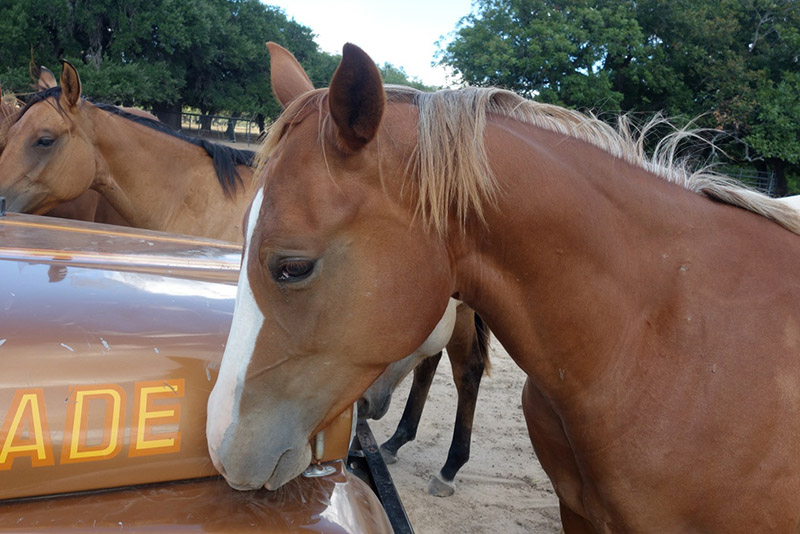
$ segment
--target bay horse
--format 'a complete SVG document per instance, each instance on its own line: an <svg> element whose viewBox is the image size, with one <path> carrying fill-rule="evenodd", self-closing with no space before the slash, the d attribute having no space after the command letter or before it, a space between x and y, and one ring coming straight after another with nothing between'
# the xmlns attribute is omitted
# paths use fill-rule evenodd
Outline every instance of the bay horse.
<svg viewBox="0 0 800 534"><path fill-rule="evenodd" d="M446 461L441 470L431 478L426 489L429 494L440 497L452 496L455 492L455 476L469 459L473 422L480 383L484 372L488 373L490 367L489 354L489 330L477 314L466 305L459 303L453 333L446 345L458 398L453 434ZM385 415L389 407L394 390L409 373L413 372L413 378L406 404L400 420L393 435L380 446L380 451L387 465L397 462L399 449L415 438L434 376L442 356L442 351L430 355L418 350L400 361L392 363L362 395L358 402L358 417L380 419Z"/></svg>
<svg viewBox="0 0 800 534"><path fill-rule="evenodd" d="M352 403L388 365L410 353L428 335L452 296L474 308L527 377L521 401L533 447L558 496L565 532L795 532L800 524L800 325L800 215L789 206L705 171L692 171L673 157L682 130L649 158L623 117L616 129L592 117L493 88L425 92L383 85L375 63L360 48L348 43L328 88L297 95L273 125L262 148L261 184L251 204L233 326L237 342L227 346L209 405L207 433L212 460L234 488L277 488L304 471L311 457L309 437ZM273 86L290 96L297 77L284 51L270 63Z"/></svg>
<svg viewBox="0 0 800 534"><path fill-rule="evenodd" d="M0 195L6 197L9 211L43 213L92 189L98 192L131 226L240 242L242 238L241 220L255 189L250 165L254 153L185 136L139 112L134 113L117 107L90 101L82 97L79 75L71 64L63 62L60 86L49 87L33 95L8 129L6 146L0 155Z"/></svg>

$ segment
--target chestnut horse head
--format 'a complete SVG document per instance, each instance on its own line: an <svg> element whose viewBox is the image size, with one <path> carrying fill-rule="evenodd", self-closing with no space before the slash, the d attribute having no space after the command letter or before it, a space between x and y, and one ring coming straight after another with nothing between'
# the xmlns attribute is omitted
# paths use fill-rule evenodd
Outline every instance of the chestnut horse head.
<svg viewBox="0 0 800 534"><path fill-rule="evenodd" d="M301 472L309 461L308 440L314 432L352 403L387 365L413 351L433 329L452 295L476 310L527 376L522 403L534 448L559 497L566 531L793 531L800 522L800 454L800 284L796 275L800 246L800 217L792 208L705 171L694 172L673 159L675 143L663 142L650 158L622 119L617 129L589 116L491 88L427 93L383 86L376 65L359 48L348 44L328 89L312 90L284 50L273 50L272 80L287 108L271 129L263 148L269 157L259 172L263 185L252 204L231 336L209 407L208 438L213 461L234 486L276 488Z"/></svg>
<svg viewBox="0 0 800 534"><path fill-rule="evenodd" d="M237 241L241 239L241 218L252 197L254 186L248 165L254 154L176 133L147 113L89 101L83 97L78 73L70 63L64 62L59 86L49 71L42 69L38 81L39 90L14 117L5 133L7 143L0 156L0 195L7 197L9 211L44 213L61 203L75 199L90 189L96 190L132 226Z"/></svg>
<svg viewBox="0 0 800 534"><path fill-rule="evenodd" d="M279 487L307 467L311 456L307 438L355 402L388 364L409 355L425 342L445 313L451 292L447 283L447 260L436 240L415 239L415 234L424 235L421 222L404 210L383 211L384 201L371 205L369 198L376 193L350 177L346 159L337 156L366 150L376 155L372 132L360 128L381 121L383 100L370 107L371 117L350 117L347 122L355 126L346 136L318 145L317 123L313 116L289 127L317 148L300 155L277 150L264 165L267 176L276 165L280 174L299 178L278 181L258 192L250 208L245 233L245 268L241 274L235 314L242 319L231 333L217 384L209 400L208 434L211 453L221 471L236 488ZM290 113L297 110L302 96L324 97L328 92L316 91L297 62L287 51L271 46L274 91ZM395 281L384 283L382 274L393 270L390 262L374 262L367 257L372 244L396 248L413 274L401 285ZM370 82L372 90L382 91L380 78L349 78L352 73L339 69L339 77L349 89ZM410 300L429 301L431 306L395 306L392 295L407 288ZM241 443L257 440L264 454L254 454ZM317 235L322 228L346 231L330 240L333 234ZM311 383L299 405L293 394ZM366 232L379 241L369 244L359 236ZM367 210L378 210L365 220L357 215ZM304 167L317 178L306 181ZM367 157L362 161L373 166L378 160ZM279 295L274 307L264 304ZM348 354L346 368L339 357ZM306 108L311 116L317 113L312 107ZM348 314L337 318L337 309ZM366 65L377 68L364 56ZM446 344L449 332L438 349ZM326 347L317 343L325 338Z"/></svg>

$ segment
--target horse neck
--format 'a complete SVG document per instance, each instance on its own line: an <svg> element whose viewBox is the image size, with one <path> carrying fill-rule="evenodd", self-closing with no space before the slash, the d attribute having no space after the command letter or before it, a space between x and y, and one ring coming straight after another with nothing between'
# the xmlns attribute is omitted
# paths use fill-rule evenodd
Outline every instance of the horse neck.
<svg viewBox="0 0 800 534"><path fill-rule="evenodd" d="M618 341L639 334L630 319L658 308L665 297L663 288L674 278L689 247L687 229L713 225L708 219L715 207L695 193L669 183L584 142L536 128L505 124L489 127L487 142L491 165L502 187L497 207L488 211L486 227L473 222L465 238L457 236L450 239L459 297L479 313L519 365L548 389L563 388L565 373L571 374L569 383L578 389L614 367Z"/></svg>
<svg viewBox="0 0 800 534"><path fill-rule="evenodd" d="M90 111L93 137L98 156L98 172L93 185L132 226L241 242L241 220L252 186L250 168L239 167L246 190L226 196L217 178L211 157L200 147L127 119L91 106Z"/></svg>

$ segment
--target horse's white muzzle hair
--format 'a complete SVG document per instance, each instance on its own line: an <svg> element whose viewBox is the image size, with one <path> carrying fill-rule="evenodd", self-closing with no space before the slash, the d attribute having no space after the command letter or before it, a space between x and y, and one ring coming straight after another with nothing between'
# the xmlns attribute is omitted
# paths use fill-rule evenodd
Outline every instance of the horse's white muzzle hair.
<svg viewBox="0 0 800 534"><path fill-rule="evenodd" d="M234 488L244 490L261 488L276 489L301 473L311 461L311 449L303 430L303 409L269 396L269 392L264 392L258 408L246 411L241 410L246 372L256 350L257 339L264 323L264 317L255 299L244 264L239 279L233 320L216 383L209 397L206 430L209 452L214 465ZM263 199L263 191L258 191L251 206L243 258L247 258L249 246Z"/></svg>

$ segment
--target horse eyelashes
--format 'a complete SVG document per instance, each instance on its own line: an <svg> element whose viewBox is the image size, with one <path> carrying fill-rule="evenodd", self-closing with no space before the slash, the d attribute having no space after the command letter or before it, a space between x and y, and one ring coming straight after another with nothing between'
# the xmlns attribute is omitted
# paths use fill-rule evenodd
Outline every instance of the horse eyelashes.
<svg viewBox="0 0 800 534"><path fill-rule="evenodd" d="M277 267L273 273L273 278L279 282L289 282L298 281L303 279L310 275L314 267L314 262L310 260L299 260L285 260L278 263Z"/></svg>

